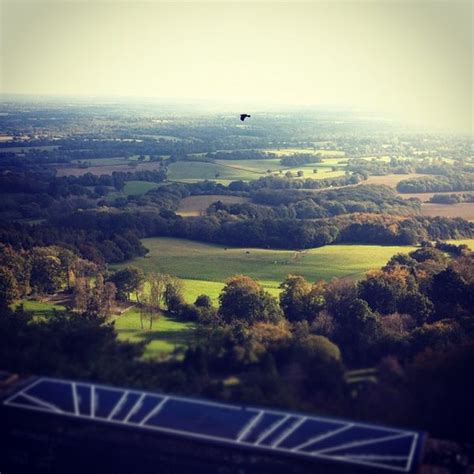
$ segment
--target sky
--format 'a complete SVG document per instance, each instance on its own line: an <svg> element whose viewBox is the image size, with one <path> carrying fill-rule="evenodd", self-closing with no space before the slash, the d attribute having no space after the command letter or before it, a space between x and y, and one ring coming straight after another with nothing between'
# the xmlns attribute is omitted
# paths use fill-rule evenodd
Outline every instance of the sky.
<svg viewBox="0 0 474 474"><path fill-rule="evenodd" d="M183 2L137 1L52 1L0 0L0 91L5 93L102 96L149 97L178 100L201 99L242 104L274 104L353 107L389 115L429 127L447 128L473 132L473 2L452 0L350 1L264 2L244 1Z"/></svg>

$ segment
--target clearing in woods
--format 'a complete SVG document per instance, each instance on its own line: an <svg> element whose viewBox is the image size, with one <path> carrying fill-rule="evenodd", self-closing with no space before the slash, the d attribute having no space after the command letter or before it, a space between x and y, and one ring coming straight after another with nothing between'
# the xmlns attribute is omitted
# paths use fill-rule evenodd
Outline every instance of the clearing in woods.
<svg viewBox="0 0 474 474"><path fill-rule="evenodd" d="M145 351L143 356L145 359L156 358L171 353L176 349L185 348L196 338L195 323L178 319L171 315L164 313L153 321L152 329L149 329L149 320L143 320L144 328L141 330L140 315L137 309L133 308L122 314L114 318L114 325L118 335L119 339L131 342L141 342L145 343Z"/></svg>
<svg viewBox="0 0 474 474"><path fill-rule="evenodd" d="M249 201L249 198L235 196L215 195L205 195L201 196L190 196L182 199L176 212L178 214L184 217L197 216L204 214L208 207L213 203L219 201L225 204L229 204L244 203Z"/></svg>

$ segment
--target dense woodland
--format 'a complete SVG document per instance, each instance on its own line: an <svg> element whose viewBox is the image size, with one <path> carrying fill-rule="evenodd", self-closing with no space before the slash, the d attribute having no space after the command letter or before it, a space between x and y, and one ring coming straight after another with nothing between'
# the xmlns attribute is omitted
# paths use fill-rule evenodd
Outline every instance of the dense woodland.
<svg viewBox="0 0 474 474"><path fill-rule="evenodd" d="M334 114L301 112L296 123L293 115L266 116L252 128L233 125L235 117L151 112L147 108L118 106L100 108L75 105L69 112L56 104L37 106L6 103L6 114L0 116L0 127L13 138L0 146L0 368L21 372L75 377L243 402L307 410L428 430L435 436L472 442L474 383L471 375L474 353L474 254L465 246L447 244L447 239L474 238L474 224L461 218L423 217L418 199L403 199L391 187L366 183L368 176L415 173L427 175L400 181L398 192L473 191L469 138L454 136L443 137L401 129L389 130L371 121L367 122L349 114L347 120L336 126ZM339 243L419 246L414 252L395 255L383 268L374 269L358 282L346 278L313 282L292 274L281 282L279 299L267 292L260 283L242 274L228 279L215 306L204 293L192 305L184 301L182 282L173 275L146 274L130 265L113 272L110 263L125 262L148 253L140 239L158 236L177 237L232 246L291 249L303 249ZM315 150L340 151L348 167L336 178L318 179L284 173L258 176L253 180L197 180L190 182L169 179L170 163L224 160L281 160L280 165L301 167L324 160ZM139 308L141 329L151 328L163 312L197 324L195 341L182 355L162 361L143 360L144 345L120 341L114 328L117 308L133 304ZM153 169L138 169L132 164L129 170L60 176L59 169L85 169L98 160L114 158L153 164ZM201 216L182 217L177 211L184 197L207 195L246 198L246 202L225 203L217 198ZM66 310L47 317L24 311L22 300L48 298L61 293L67 301ZM376 370L377 380L353 385L347 378L348 371L369 367ZM141 194L124 194L124 188L129 181L154 183L157 187ZM432 198L432 202L472 202L471 194ZM279 148L311 148L315 153L275 153ZM99 133L89 130L92 117Z"/></svg>

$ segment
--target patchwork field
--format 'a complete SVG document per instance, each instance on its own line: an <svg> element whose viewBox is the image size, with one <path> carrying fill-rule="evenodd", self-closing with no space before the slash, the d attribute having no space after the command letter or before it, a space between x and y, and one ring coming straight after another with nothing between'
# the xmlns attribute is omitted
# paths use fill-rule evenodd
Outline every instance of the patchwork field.
<svg viewBox="0 0 474 474"><path fill-rule="evenodd" d="M177 213L178 214L184 217L191 216L198 216L203 214L211 204L217 201L220 201L225 204L243 203L249 201L249 198L235 196L213 195L206 195L202 196L190 196L181 200Z"/></svg>
<svg viewBox="0 0 474 474"><path fill-rule="evenodd" d="M312 281L337 277L361 278L370 268L377 268L385 264L391 256L399 252L410 252L414 247L386 246L335 245L301 251L256 249L252 248L227 248L223 246L171 238L144 238L143 243L150 251L147 257L135 259L122 266L133 265L141 268L146 272L167 273L175 275L184 280L185 288L185 296L188 302L192 302L201 293L209 294L215 301L226 279L236 274L244 274L256 279L274 294L278 293L278 287L288 274L299 274Z"/></svg>
<svg viewBox="0 0 474 474"><path fill-rule="evenodd" d="M304 176L318 179L331 178L344 175L344 169L332 170L333 164L323 163L309 164L290 168L279 165L279 160L270 159L272 160L219 160L214 163L181 161L170 164L168 168L168 179L172 181L193 182L206 179L221 182L228 182L238 180L249 181L258 179L263 176L268 175L267 169L273 174L282 175L290 170L295 176L298 171L302 171ZM317 169L318 173L313 173L313 169Z"/></svg>

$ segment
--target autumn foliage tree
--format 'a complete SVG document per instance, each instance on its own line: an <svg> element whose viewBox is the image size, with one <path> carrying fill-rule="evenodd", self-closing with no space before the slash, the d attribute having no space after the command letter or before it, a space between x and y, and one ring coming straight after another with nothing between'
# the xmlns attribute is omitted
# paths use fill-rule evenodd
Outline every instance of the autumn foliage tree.
<svg viewBox="0 0 474 474"><path fill-rule="evenodd" d="M228 280L219 297L220 306L219 311L225 322L230 323L234 321L239 321L251 324L258 322L277 322L283 317L282 312L275 298L265 291L261 285L248 276L236 275Z"/></svg>

